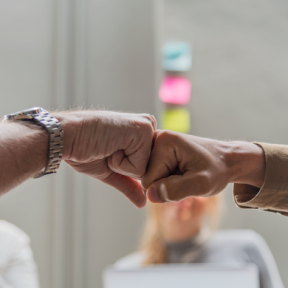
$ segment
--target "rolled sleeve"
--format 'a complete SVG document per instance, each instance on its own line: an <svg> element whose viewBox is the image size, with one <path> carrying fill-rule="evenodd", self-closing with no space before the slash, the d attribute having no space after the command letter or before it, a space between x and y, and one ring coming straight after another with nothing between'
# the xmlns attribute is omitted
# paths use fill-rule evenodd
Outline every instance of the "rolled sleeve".
<svg viewBox="0 0 288 288"><path fill-rule="evenodd" d="M242 184L234 184L234 198L236 205L242 208L249 208L281 213L286 216L288 216L288 146L284 145L278 145L262 143L254 143L262 148L265 154L266 166L266 172L264 184L261 189L250 185Z"/></svg>

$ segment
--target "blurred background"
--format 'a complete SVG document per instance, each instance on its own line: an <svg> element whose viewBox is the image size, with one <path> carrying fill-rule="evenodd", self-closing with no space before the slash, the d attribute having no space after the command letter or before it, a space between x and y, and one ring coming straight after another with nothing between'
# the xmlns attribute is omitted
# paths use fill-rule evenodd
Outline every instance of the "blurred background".
<svg viewBox="0 0 288 288"><path fill-rule="evenodd" d="M192 95L189 105L191 133L199 136L225 140L238 140L270 142L281 144L288 144L288 81L288 41L285 36L288 28L288 3L283 0L207 0L203 1L193 0L70 0L39 1L1 0L0 7L0 115L35 106L41 106L47 109L66 109L80 106L84 108L101 108L131 112L143 112L155 114L158 120L162 106L158 98L159 85L164 74L161 65L161 47L168 41L185 41L193 45L193 64L187 75L192 82ZM1 198L0 205L0 218L13 223L22 229L30 236L35 257L39 270L41 287L84 288L101 287L101 275L104 267L136 249L145 216L145 209L137 210L119 193L95 180L73 173L63 162L59 173L53 177L29 181ZM272 251L277 263L284 285L288 285L288 252L287 248L288 234L286 217L265 212L237 209L233 201L232 194L233 186L228 186L225 192L225 207L220 228L253 229L264 237Z"/></svg>

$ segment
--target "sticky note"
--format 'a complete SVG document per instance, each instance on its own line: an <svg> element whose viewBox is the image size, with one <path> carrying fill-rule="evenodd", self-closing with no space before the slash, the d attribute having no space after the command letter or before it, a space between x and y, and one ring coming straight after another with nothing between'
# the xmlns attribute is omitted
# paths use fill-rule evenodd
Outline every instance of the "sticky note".
<svg viewBox="0 0 288 288"><path fill-rule="evenodd" d="M162 66L164 70L171 71L187 71L191 69L192 63L192 48L190 44L185 42L174 42L166 44L163 48L162 55Z"/></svg>
<svg viewBox="0 0 288 288"><path fill-rule="evenodd" d="M190 114L188 110L186 109L181 108L179 109L169 109L162 112L161 119L161 123L162 129L164 129L185 133L189 133L190 129Z"/></svg>
<svg viewBox="0 0 288 288"><path fill-rule="evenodd" d="M159 92L159 97L163 102L167 103L183 105L188 103L190 99L191 93L192 84L191 83L187 78L182 77L170 76L166 76L163 80L160 87Z"/></svg>

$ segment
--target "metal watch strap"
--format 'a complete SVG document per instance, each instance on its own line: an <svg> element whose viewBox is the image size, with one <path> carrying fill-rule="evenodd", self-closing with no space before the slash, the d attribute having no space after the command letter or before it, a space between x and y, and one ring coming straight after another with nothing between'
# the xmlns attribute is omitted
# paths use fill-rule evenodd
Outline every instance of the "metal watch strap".
<svg viewBox="0 0 288 288"><path fill-rule="evenodd" d="M41 112L38 114L32 116L37 122L39 124L45 128L49 135L48 153L48 157L46 166L43 171L40 172L35 175L34 178L39 178L45 175L49 174L56 173L56 171L59 167L62 159L64 139L64 134L62 126L58 120L52 116L47 112Z"/></svg>

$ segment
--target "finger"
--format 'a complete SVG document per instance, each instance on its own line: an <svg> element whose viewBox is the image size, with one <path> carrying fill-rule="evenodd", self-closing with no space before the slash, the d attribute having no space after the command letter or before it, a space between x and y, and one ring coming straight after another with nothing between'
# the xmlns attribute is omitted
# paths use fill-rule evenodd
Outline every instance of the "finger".
<svg viewBox="0 0 288 288"><path fill-rule="evenodd" d="M152 120L150 120L152 124L152 126L154 130L154 132L157 128L157 123L156 118L152 115L150 115L150 119Z"/></svg>
<svg viewBox="0 0 288 288"><path fill-rule="evenodd" d="M141 116L145 118L150 121L151 124L153 128L153 130L156 130L157 128L157 123L156 119L153 115L149 114L139 114L139 116Z"/></svg>
<svg viewBox="0 0 288 288"><path fill-rule="evenodd" d="M115 188L125 195L136 207L141 208L145 206L146 202L146 198L142 191L142 187L140 183L136 180L126 176L118 174L113 172L109 177L101 181Z"/></svg>
<svg viewBox="0 0 288 288"><path fill-rule="evenodd" d="M138 149L129 154L129 151L119 150L114 153L108 157L107 162L110 169L116 173L117 173L138 179L142 178L146 171L147 164L149 160L151 150L152 142L152 132L143 143Z"/></svg>
<svg viewBox="0 0 288 288"><path fill-rule="evenodd" d="M146 167L149 159L153 140L154 132L157 127L157 123L155 118L151 115L147 114L140 114L141 117L146 119L140 126L135 128L136 129L131 130L130 134L132 133L135 137L131 137L132 141L130 141L128 146L122 149L115 152L110 156L108 158L108 165L110 169L116 173L139 179L143 176L146 171Z"/></svg>
<svg viewBox="0 0 288 288"><path fill-rule="evenodd" d="M205 173L194 175L190 172L183 175L172 175L168 177L159 180L155 182L148 188L147 192L147 196L150 201L154 203L162 203L172 201L179 201L188 197L194 196L198 197L201 196L205 196L209 195L210 189L208 178Z"/></svg>
<svg viewBox="0 0 288 288"><path fill-rule="evenodd" d="M119 166L119 173L123 175L123 171L127 173L132 173L133 178L136 176L139 180L143 176L146 171L147 164L150 156L152 144L154 133L157 127L157 123L155 117L151 115L147 114L142 114L142 118L143 117L149 120L149 126L147 121L144 121L141 126L136 127L134 133L136 132L132 138L133 139L130 143L128 147L123 150L126 156L123 160Z"/></svg>
<svg viewBox="0 0 288 288"><path fill-rule="evenodd" d="M172 147L164 146L158 144L156 139L154 147L152 152L150 158L147 169L145 174L142 178L142 185L145 190L152 185L156 181L160 179L165 178L169 176L174 173L178 166L178 162L176 158L175 153Z"/></svg>
<svg viewBox="0 0 288 288"><path fill-rule="evenodd" d="M118 150L118 151L109 156L107 160L108 167L114 172L117 173L137 179L140 179L144 173L147 165L149 155L148 157L147 155L147 159L140 159L139 158L138 163L136 168L133 163L130 160L125 154L126 153L122 150ZM141 168L140 170L138 169Z"/></svg>

